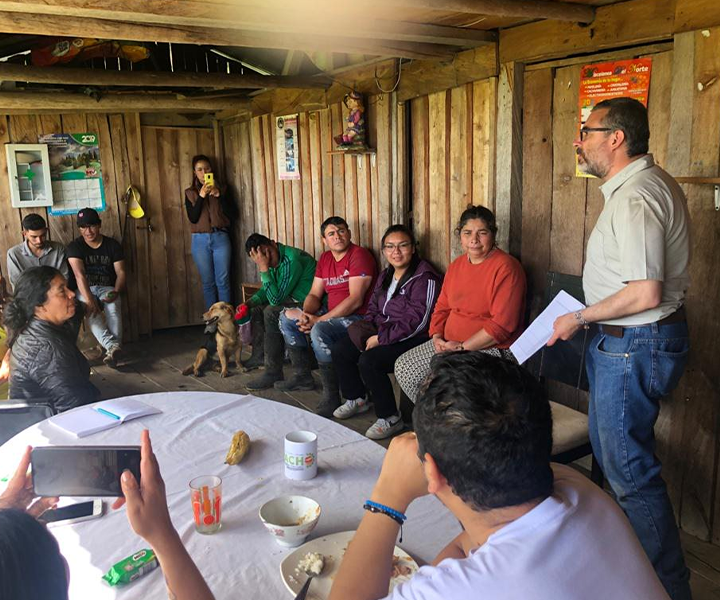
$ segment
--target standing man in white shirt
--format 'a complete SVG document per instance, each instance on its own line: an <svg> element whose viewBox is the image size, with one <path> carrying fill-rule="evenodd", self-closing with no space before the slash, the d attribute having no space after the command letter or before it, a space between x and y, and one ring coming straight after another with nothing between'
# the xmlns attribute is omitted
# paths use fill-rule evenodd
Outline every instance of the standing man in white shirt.
<svg viewBox="0 0 720 600"><path fill-rule="evenodd" d="M583 284L587 308L558 318L549 345L570 338L590 321L600 324L600 332L590 343L586 359L590 390L589 426L593 452L671 599L690 600L689 572L685 564L675 518L655 449L654 426L660 410L660 399L676 387L687 363L689 341L683 301L689 282L689 218L684 194L676 181L656 164L648 152L649 128L646 108L635 99L620 97L596 104L575 143L580 170L600 178L605 204L588 242Z"/></svg>
<svg viewBox="0 0 720 600"><path fill-rule="evenodd" d="M417 400L413 416L415 432L394 438L386 455L378 481L365 507L367 511L344 557L328 600L515 600L521 597L536 600L667 600L667 596L628 521L616 504L598 487L568 466L550 464L552 441L551 409L542 386L521 366L480 352L455 352L436 355L428 381ZM407 509L413 500L428 493L434 494L461 523L464 531L444 548L430 566L425 566L388 595L394 546ZM404 525L404 538L424 536L409 516Z"/></svg>

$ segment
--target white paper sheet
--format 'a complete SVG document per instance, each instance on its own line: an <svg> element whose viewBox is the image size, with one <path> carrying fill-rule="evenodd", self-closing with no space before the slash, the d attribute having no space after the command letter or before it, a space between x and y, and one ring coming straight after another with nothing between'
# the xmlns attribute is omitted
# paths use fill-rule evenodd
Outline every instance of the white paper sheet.
<svg viewBox="0 0 720 600"><path fill-rule="evenodd" d="M554 321L562 315L586 308L583 304L562 289L539 316L535 319L521 336L510 346L510 350L517 360L519 364L523 364L547 343L552 335Z"/></svg>

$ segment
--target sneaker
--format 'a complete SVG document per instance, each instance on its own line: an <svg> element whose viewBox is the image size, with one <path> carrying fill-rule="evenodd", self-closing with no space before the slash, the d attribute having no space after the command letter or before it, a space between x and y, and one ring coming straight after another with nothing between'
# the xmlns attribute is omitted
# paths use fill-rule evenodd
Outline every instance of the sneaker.
<svg viewBox="0 0 720 600"><path fill-rule="evenodd" d="M109 350L103 359L104 364L110 367L115 368L117 365L117 361L120 356L121 350L120 346L114 346Z"/></svg>
<svg viewBox="0 0 720 600"><path fill-rule="evenodd" d="M387 418L379 418L367 431L365 435L368 439L378 440L387 438L401 432L404 428L403 420L398 416Z"/></svg>
<svg viewBox="0 0 720 600"><path fill-rule="evenodd" d="M333 417L340 419L346 419L358 414L365 413L370 407L370 403L364 398L353 400L347 400L333 412Z"/></svg>

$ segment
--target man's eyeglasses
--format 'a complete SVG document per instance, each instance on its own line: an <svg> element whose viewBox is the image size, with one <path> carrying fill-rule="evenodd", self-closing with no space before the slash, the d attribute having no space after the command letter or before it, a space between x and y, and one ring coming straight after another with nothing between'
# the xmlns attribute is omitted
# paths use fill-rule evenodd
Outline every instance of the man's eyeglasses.
<svg viewBox="0 0 720 600"><path fill-rule="evenodd" d="M383 245L383 250L388 252L392 252L396 249L399 249L400 251L404 251L408 249L412 246L411 242L401 242L403 243L393 244L390 243Z"/></svg>
<svg viewBox="0 0 720 600"><path fill-rule="evenodd" d="M582 127L580 130L580 141L585 141L586 137L587 137L588 133L595 132L606 132L613 131L613 128L601 127Z"/></svg>

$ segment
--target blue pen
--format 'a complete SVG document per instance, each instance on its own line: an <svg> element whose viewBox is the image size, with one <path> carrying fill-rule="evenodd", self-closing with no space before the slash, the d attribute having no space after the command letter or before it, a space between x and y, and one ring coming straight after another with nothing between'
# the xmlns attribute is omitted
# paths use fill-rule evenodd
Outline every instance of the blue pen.
<svg viewBox="0 0 720 600"><path fill-rule="evenodd" d="M116 415L111 412L101 408L96 408L97 411L107 416L116 420L120 420L121 418L117 415Z"/></svg>

